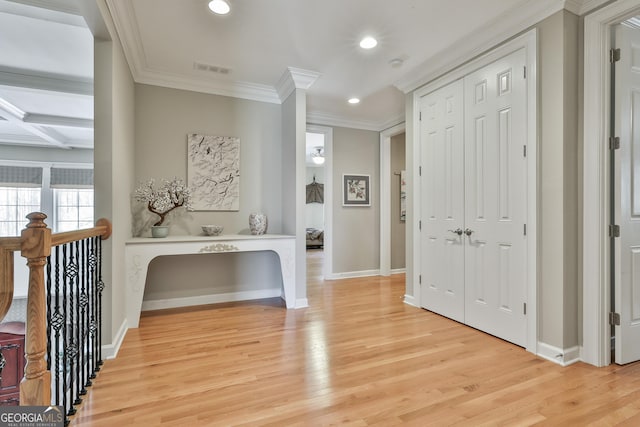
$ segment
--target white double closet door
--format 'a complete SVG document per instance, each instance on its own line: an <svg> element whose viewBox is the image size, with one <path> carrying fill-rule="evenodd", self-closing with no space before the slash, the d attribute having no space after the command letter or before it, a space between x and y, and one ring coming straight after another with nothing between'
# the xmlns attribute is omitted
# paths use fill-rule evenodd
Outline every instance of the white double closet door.
<svg viewBox="0 0 640 427"><path fill-rule="evenodd" d="M527 246L526 242L527 188L526 138L527 134L525 51L521 49L423 97L420 103L421 191L421 303L422 307L519 345L526 346Z"/></svg>

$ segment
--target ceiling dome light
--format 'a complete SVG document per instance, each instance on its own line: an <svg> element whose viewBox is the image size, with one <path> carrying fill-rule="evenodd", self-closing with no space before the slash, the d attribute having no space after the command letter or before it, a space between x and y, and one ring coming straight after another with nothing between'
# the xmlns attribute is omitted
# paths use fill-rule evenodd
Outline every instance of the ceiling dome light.
<svg viewBox="0 0 640 427"><path fill-rule="evenodd" d="M313 163L320 165L324 164L325 160L324 154L322 151L322 147L315 147L315 151L311 156Z"/></svg>
<svg viewBox="0 0 640 427"><path fill-rule="evenodd" d="M230 6L227 1L223 0L213 0L209 2L208 6L211 11L217 14L222 15L228 14L230 11Z"/></svg>
<svg viewBox="0 0 640 427"><path fill-rule="evenodd" d="M368 36L363 38L360 42L360 47L364 49L370 49L375 47L378 43L376 39L370 36Z"/></svg>
<svg viewBox="0 0 640 427"><path fill-rule="evenodd" d="M355 98L350 98L348 101L348 103L353 104L357 104L361 101L359 100L361 99L353 97Z"/></svg>

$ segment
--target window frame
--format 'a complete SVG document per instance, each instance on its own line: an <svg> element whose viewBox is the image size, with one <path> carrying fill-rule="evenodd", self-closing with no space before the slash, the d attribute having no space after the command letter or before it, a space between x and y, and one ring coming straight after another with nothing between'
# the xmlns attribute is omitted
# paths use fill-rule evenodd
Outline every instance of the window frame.
<svg viewBox="0 0 640 427"><path fill-rule="evenodd" d="M40 211L47 215L46 224L53 232L57 232L57 223L56 214L57 208L53 188L51 188L51 168L58 168L87 169L94 169L94 163L56 162L45 162L33 161L11 160L0 160L0 165L7 166L36 167L42 168L42 182L40 188ZM93 206L94 212L93 216L95 221L95 185L94 188L94 199ZM25 226L29 223L25 217Z"/></svg>

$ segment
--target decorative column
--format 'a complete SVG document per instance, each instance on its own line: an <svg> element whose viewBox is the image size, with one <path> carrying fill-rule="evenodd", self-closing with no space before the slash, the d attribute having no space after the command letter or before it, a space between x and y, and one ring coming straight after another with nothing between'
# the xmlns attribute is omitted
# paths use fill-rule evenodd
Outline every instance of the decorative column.
<svg viewBox="0 0 640 427"><path fill-rule="evenodd" d="M26 216L30 221L26 229L22 231L21 255L26 258L29 269L29 277L25 345L25 355L26 359L25 374L20 386L20 406L35 405L46 406L51 404L51 375L47 368L45 357L47 349L46 305L44 268L51 251L51 231L43 221L48 217L43 213L35 212Z"/></svg>

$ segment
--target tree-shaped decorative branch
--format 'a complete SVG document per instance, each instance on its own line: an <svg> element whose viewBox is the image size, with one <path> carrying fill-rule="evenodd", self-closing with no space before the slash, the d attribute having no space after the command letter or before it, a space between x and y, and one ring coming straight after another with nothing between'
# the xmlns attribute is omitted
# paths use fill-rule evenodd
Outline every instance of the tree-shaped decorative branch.
<svg viewBox="0 0 640 427"><path fill-rule="evenodd" d="M155 184L155 180L151 179L146 182L141 184L134 192L134 197L136 201L147 203L147 209L151 212L158 215L161 218L153 226L158 226L162 225L166 218L167 214L177 208L184 206L187 210L191 210L191 191L181 179L175 177L170 181L163 178L162 184L158 189L154 188Z"/></svg>

